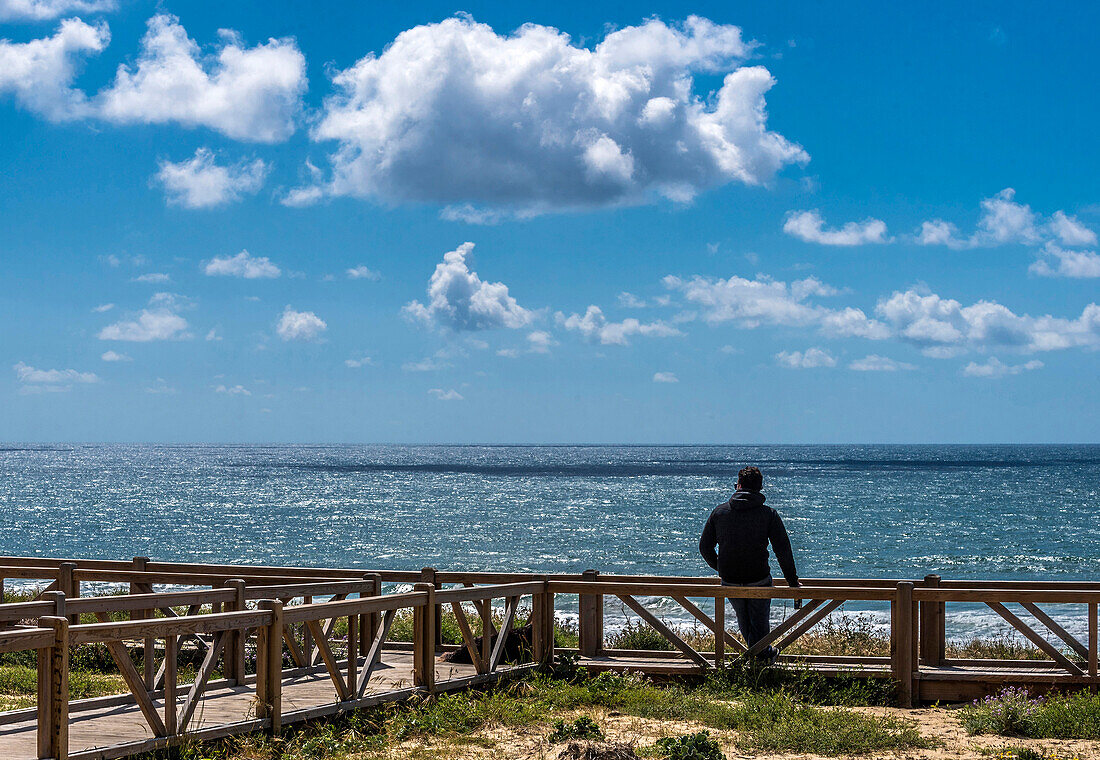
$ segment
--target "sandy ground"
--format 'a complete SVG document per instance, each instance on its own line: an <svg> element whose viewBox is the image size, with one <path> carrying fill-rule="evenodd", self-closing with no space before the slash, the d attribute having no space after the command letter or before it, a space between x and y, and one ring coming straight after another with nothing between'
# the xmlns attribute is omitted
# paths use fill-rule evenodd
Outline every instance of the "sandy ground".
<svg viewBox="0 0 1100 760"><path fill-rule="evenodd" d="M1013 739L987 736L968 736L951 709L933 708L906 710L891 708L853 708L863 713L875 715L889 714L915 721L922 735L937 740L942 745L932 749L906 750L859 756L865 760L995 760L1002 754L997 750L1008 747L1028 747L1047 752L1051 760L1100 760L1100 741L1068 741ZM415 741L406 743L392 750L388 757L403 760L512 760L556 760L564 745L550 746L545 739L550 730L549 723L515 729L497 728L487 729L460 742L443 741L435 742ZM696 723L650 720L594 709L584 713L596 720L610 741L632 743L639 747L651 745L661 737L695 732L707 728ZM823 756L804 754L747 754L735 748L735 732L706 729L722 744L727 760L826 760Z"/></svg>

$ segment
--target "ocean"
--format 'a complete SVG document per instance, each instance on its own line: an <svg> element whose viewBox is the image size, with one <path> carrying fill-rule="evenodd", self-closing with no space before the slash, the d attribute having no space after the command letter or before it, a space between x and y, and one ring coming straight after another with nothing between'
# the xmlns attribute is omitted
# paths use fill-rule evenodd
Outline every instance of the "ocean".
<svg viewBox="0 0 1100 760"><path fill-rule="evenodd" d="M0 554L120 559L142 554L156 559L405 569L434 568L503 571L579 572L585 569L638 574L709 574L696 549L700 529L711 509L730 495L740 467L754 463L764 471L766 500L785 518L802 577L919 577L936 572L947 578L1100 580L1100 446L886 446L430 446L30 445L0 444ZM1000 635L1010 630L992 611L963 606L949 617L949 636ZM1084 631L1083 610L1066 609L1067 628ZM870 605L849 610L883 624L883 611ZM675 622L678 614L671 602L653 608ZM776 617L788 611L777 602Z"/></svg>

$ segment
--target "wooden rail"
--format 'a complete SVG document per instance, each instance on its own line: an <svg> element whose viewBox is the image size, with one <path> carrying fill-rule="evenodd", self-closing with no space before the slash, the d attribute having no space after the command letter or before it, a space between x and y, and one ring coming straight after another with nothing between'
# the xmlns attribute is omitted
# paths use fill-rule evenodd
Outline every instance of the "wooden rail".
<svg viewBox="0 0 1100 760"><path fill-rule="evenodd" d="M10 757L5 741L32 726L36 735L32 758L108 758L175 745L185 737L203 739L256 730L278 731L282 725L412 695L465 686L545 664L554 656L555 601L576 606L581 664L593 670L635 670L657 675L692 675L753 658L771 646L781 651L779 663L813 668L823 673L889 678L896 684L898 704L977 697L1011 681L1036 689L1097 687L1099 583L950 580L933 575L920 579L807 579L800 588L723 586L714 578L619 575L596 572L549 575L519 573L368 571L358 568L301 568L153 562L142 556L129 561L1 557L0 580L40 581L44 588L35 601L0 605L0 652L38 651L39 694L36 709L0 713L0 757ZM890 652L887 656L790 655L792 646L848 603L871 604L890 611ZM947 658L949 613L959 605L984 605L1046 657L1042 660L969 660ZM74 702L68 700L68 660L71 647L106 646L129 693ZM726 599L802 599L804 603L751 648L731 633ZM608 648L605 628L609 598L668 641L671 651L637 651ZM103 723L107 734L118 710L139 721L146 738L116 741L111 747L70 747L70 713L83 713L76 727ZM653 608L657 599L669 600L711 635L714 645L704 650ZM1055 611L1070 606L1085 610L1087 634L1073 636ZM179 684L177 658L186 647L202 658L192 683ZM443 646L440 623L444 610L452 614L462 636L459 646ZM130 593L110 596L81 596L82 583L122 584ZM412 641L392 642L393 625L400 615L412 616ZM469 658L470 666L447 666L438 656L459 649ZM523 609L529 613L530 639L520 638L516 621ZM384 584L412 584L412 591L384 594ZM523 653L516 662L515 643L523 640Z"/></svg>

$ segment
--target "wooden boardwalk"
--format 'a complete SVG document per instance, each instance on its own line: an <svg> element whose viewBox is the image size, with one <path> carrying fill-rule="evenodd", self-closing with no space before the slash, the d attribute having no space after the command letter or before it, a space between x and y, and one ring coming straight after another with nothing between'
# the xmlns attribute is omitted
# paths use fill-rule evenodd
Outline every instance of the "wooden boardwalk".
<svg viewBox="0 0 1100 760"><path fill-rule="evenodd" d="M285 676L282 680L282 720L284 725L333 715L350 710L407 698L418 692L413 683L412 653L387 651L371 676L366 695L361 699L339 702L333 683L324 667ZM170 739L154 737L139 707L131 700L126 704L80 709L81 702L72 702L69 727L69 757L73 760L109 760L165 747ZM192 739L212 738L259 729L263 723L256 718L254 676L241 686L211 684L204 695L187 732ZM0 757L4 760L34 760L38 757L36 713L32 708L22 720L0 725ZM436 691L454 690L512 675L526 668L504 668L493 674L478 675L472 665L454 664L436 659ZM163 712L163 693L159 692L154 704ZM177 696L177 707L183 706L184 694Z"/></svg>

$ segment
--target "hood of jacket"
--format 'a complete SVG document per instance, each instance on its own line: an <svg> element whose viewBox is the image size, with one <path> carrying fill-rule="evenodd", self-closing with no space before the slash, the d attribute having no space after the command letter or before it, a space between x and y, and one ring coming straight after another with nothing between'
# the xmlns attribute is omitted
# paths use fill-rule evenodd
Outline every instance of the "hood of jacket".
<svg viewBox="0 0 1100 760"><path fill-rule="evenodd" d="M751 491L736 491L729 501L730 508L741 510L757 508L763 505L765 501L765 497L761 492Z"/></svg>

